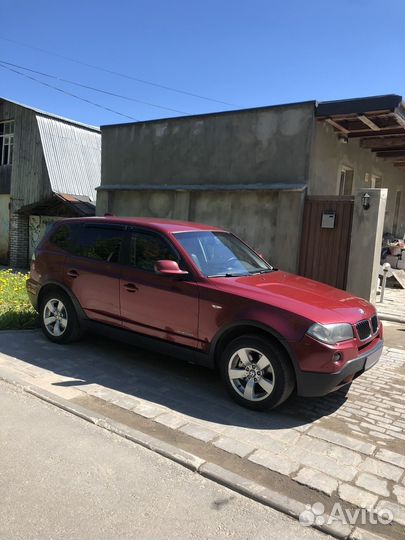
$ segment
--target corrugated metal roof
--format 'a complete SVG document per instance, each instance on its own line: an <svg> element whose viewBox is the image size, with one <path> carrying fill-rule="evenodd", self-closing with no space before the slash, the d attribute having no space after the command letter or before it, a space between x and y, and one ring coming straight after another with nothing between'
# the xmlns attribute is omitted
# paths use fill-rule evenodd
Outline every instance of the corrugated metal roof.
<svg viewBox="0 0 405 540"><path fill-rule="evenodd" d="M95 131L100 131L99 127L94 126L80 122L64 117L55 114L24 104L8 99L9 98L0 97L0 101L5 101L32 111L47 117L52 118L71 124L83 127L84 128Z"/></svg>
<svg viewBox="0 0 405 540"><path fill-rule="evenodd" d="M99 132L86 129L77 125L68 124L57 119L43 116L38 114L36 116L52 191L62 193L67 193L75 195L84 195L95 201L96 195L95 189L101 182L101 136Z"/></svg>

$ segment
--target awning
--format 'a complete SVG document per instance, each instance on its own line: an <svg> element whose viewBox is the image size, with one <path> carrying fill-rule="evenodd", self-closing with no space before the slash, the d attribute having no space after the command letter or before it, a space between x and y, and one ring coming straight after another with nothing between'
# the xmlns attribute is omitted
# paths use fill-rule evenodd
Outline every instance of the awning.
<svg viewBox="0 0 405 540"><path fill-rule="evenodd" d="M41 201L23 207L17 212L26 215L38 215L51 216L72 217L95 216L95 205L88 197L68 194L54 193L49 197Z"/></svg>

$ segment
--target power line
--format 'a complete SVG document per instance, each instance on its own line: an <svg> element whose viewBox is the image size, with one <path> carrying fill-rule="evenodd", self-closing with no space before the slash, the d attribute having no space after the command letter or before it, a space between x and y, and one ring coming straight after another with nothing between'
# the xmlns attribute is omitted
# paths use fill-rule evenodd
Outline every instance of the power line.
<svg viewBox="0 0 405 540"><path fill-rule="evenodd" d="M0 64L2 64L25 70L26 71L50 78L73 85L90 90L100 93L123 99L128 101L132 101L138 103L165 110L182 114L189 114L187 112L163 106L158 105L153 103L141 100L131 97L122 95L112 92L104 90L94 87L86 85L67 79L61 77L38 71L16 64L4 61L0 59Z"/></svg>
<svg viewBox="0 0 405 540"><path fill-rule="evenodd" d="M138 121L138 119L115 110L104 106L92 101L67 91L63 89L47 83L29 75L21 72L15 69L0 63L0 68L8 70L38 83L49 88L51 88L64 94L77 99L85 102L97 107L129 119L133 120Z"/></svg>
<svg viewBox="0 0 405 540"><path fill-rule="evenodd" d="M94 69L98 70L117 76L155 87L189 96L208 101L213 102L232 107L240 108L240 106L227 102L204 96L176 88L164 85L147 80L139 78L126 74L88 63L66 56L37 47L4 37L0 37L0 39L12 43L48 54Z"/></svg>

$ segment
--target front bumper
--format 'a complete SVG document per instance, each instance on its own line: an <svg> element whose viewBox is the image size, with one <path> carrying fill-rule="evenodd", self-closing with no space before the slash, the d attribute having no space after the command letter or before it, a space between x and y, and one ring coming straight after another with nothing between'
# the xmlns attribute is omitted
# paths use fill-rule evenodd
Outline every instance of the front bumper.
<svg viewBox="0 0 405 540"><path fill-rule="evenodd" d="M326 373L308 372L300 371L296 373L297 379L297 394L301 396L312 397L325 395L338 389L347 384L349 384L357 377L377 363L382 353L383 347L383 342L381 339L376 346L365 354L358 357L346 363L341 371L333 373Z"/></svg>

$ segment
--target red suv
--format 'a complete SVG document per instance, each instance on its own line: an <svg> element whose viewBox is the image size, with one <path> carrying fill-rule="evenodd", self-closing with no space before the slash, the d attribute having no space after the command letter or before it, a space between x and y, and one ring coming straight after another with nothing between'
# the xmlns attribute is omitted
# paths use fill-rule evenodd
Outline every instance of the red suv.
<svg viewBox="0 0 405 540"><path fill-rule="evenodd" d="M276 269L230 232L209 226L179 221L109 217L62 220L53 225L41 242L33 258L27 289L32 303L39 312L43 331L50 340L61 344L77 339L85 329L92 329L138 345L156 348L165 353L183 357L196 363L218 368L226 387L235 400L252 409L269 409L282 403L295 388L299 395L308 396L324 395L350 382L378 361L383 348L382 327L371 304L342 290Z"/></svg>

